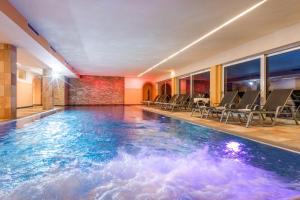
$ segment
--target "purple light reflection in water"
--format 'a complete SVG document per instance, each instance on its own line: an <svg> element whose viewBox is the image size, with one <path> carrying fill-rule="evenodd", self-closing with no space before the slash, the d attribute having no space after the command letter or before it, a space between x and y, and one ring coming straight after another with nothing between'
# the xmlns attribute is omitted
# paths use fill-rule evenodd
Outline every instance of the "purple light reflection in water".
<svg viewBox="0 0 300 200"><path fill-rule="evenodd" d="M144 148L138 155L134 156L128 154L122 151L119 152L119 156L113 160L103 165L92 165L87 173L76 167L76 164L68 170L52 174L48 174L45 178L34 180L18 187L9 196L3 196L2 199L20 199L24 200L35 199L71 199L75 200L84 199L154 199L196 199L207 200L216 199L223 200L228 199L243 200L251 198L259 200L272 199L288 199L296 197L299 193L291 189L274 174L229 158L217 160L210 156L206 150L199 150L187 155L172 155L167 154L163 155L149 154L150 149Z"/></svg>

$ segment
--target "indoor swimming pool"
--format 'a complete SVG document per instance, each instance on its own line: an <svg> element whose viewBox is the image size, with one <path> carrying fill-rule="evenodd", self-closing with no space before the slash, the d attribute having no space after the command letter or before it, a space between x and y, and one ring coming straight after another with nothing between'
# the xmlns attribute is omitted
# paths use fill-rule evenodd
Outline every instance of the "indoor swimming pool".
<svg viewBox="0 0 300 200"><path fill-rule="evenodd" d="M132 199L171 199L190 200L194 199L209 200L233 199L237 200L252 199L259 200L292 199L300 196L300 155L207 128L199 126L153 113L131 106L103 106L101 107L74 107L25 125L13 124L0 128L0 199L5 200L12 199L17 200L64 199L62 200L111 199L125 200Z"/></svg>

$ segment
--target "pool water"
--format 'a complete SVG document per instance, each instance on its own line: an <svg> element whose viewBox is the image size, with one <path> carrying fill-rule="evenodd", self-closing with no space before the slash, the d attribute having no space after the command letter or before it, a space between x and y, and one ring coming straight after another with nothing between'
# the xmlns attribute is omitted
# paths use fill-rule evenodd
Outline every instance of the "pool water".
<svg viewBox="0 0 300 200"><path fill-rule="evenodd" d="M234 199L238 200L253 199L258 200L273 199L292 199L300 196L300 154L293 153L237 137L210 129L142 110L136 107L110 106L101 107L74 107L23 126L15 124L0 128L0 199L28 200L55 199L81 200L94 199L116 199L120 200L143 199L173 199L187 200L191 199L212 200Z"/></svg>

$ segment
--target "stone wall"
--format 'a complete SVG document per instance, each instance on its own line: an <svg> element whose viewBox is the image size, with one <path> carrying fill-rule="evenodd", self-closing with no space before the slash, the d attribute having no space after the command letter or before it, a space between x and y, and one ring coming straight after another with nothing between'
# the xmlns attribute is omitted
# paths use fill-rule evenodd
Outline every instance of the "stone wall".
<svg viewBox="0 0 300 200"><path fill-rule="evenodd" d="M53 96L53 88L51 76L51 70L49 69L45 69L43 70L42 85L42 101L43 109L46 110L53 109L54 105Z"/></svg>
<svg viewBox="0 0 300 200"><path fill-rule="evenodd" d="M56 106L64 106L68 104L68 87L69 89L66 78L59 78L58 80L54 81L53 86L54 104Z"/></svg>
<svg viewBox="0 0 300 200"><path fill-rule="evenodd" d="M124 77L118 77L96 76L89 76L83 75L79 79L75 78L69 78L69 105L99 105L120 104L124 104Z"/></svg>

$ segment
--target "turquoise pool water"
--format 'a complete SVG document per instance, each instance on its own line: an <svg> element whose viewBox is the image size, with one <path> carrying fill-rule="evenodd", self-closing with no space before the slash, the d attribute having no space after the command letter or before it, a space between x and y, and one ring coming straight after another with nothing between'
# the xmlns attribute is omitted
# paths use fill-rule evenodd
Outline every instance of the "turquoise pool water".
<svg viewBox="0 0 300 200"><path fill-rule="evenodd" d="M32 200L49 199L85 199L176 199L187 200L191 199L212 200L235 199L239 200L252 199L258 200L273 199L291 199L300 195L300 155L275 148L209 129L141 110L135 107L111 106L102 107L84 107L72 108L18 128L14 125L0 128L0 199Z"/></svg>

